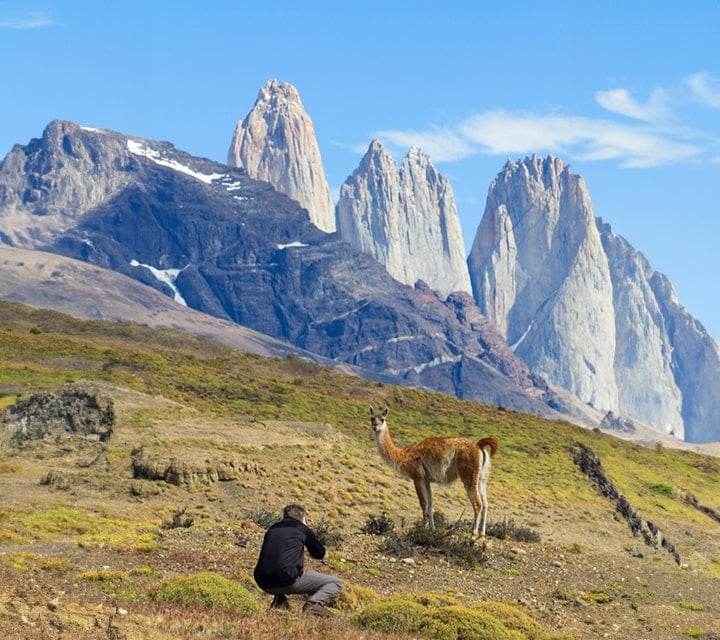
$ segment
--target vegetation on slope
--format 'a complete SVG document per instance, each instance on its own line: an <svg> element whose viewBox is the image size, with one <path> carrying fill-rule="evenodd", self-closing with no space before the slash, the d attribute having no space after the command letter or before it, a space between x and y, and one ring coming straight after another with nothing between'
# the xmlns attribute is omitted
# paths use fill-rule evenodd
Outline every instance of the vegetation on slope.
<svg viewBox="0 0 720 640"><path fill-rule="evenodd" d="M7 548L0 570L52 572L66 580L72 574L65 558L24 556L24 544L32 540L47 543L69 538L86 552L141 554L149 559L119 573L79 573L75 580L107 590L119 607L140 601L144 627L157 612L152 596L164 584L149 558L172 556L175 577L212 576L224 560L211 564L216 548L221 557L257 543L259 532L250 534L243 528L250 512L278 508L288 501L302 501L325 527L357 532L368 519L389 513L400 528L411 524L420 515L411 482L398 478L377 456L369 426L369 406L390 407L389 425L397 445L433 435L496 436L501 444L490 482L490 530L515 517L531 529L549 530L569 554L589 554L589 543L578 532L595 527L612 509L573 461L580 444L594 451L621 493L644 518L660 523L665 536L678 545L681 558L708 577L720 578L720 557L708 541L686 533L718 526L683 496L692 495L698 504L718 507L720 460L666 448L644 448L571 425L438 394L388 385L340 374L293 356L281 360L258 357L184 334L129 324L79 321L53 312L0 302L0 409L29 394L86 379L140 392L176 404L136 409L124 413L102 464L74 465L67 489L51 491L53 483L32 505L0 507L0 544ZM436 637L491 637L499 631L467 631L503 624L507 637L545 637L546 630L532 636L520 610L497 603L468 613L461 604L421 603L413 596L393 608L394 599L355 599L355 622L381 634L428 632ZM231 485L174 487L165 482L143 482L128 475L139 447L152 461L169 455L191 461L228 460L257 470ZM22 471L58 464L42 443L23 452L8 452L0 463L0 479L21 486ZM333 551L329 561L349 585L346 593L360 593L362 580L386 591L379 569ZM459 485L436 489L435 505L454 522L468 516L469 505ZM597 603L627 590L604 584L573 593L554 586L554 601ZM198 611L193 623L258 630L243 637L263 637L262 626L235 612L221 624ZM280 636L291 627L301 638L317 636L319 627L296 622L273 627ZM204 533L202 552L178 551L193 532ZM182 625L165 620L155 626L182 635ZM652 598L649 587L629 593L633 601ZM501 613L523 624L516 628L501 620ZM328 637L338 636L337 620L325 631ZM508 557L522 553L509 545ZM348 627L338 634L354 638ZM538 585L546 578L529 576ZM512 581L514 568L502 580ZM390 608L397 619L382 613ZM238 571L232 580L244 580Z"/></svg>

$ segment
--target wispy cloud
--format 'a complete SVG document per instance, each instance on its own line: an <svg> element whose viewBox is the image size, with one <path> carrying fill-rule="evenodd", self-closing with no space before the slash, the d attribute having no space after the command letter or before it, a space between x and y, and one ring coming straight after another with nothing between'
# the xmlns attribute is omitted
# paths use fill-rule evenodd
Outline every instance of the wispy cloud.
<svg viewBox="0 0 720 640"><path fill-rule="evenodd" d="M707 107L720 107L720 80L704 73L699 73L683 80L680 86L655 88L646 100L636 99L628 89L616 89L596 92L594 96L598 104L609 113L606 117L595 117L498 109L480 112L452 127L432 127L425 131L409 130L378 131L375 135L385 144L399 148L420 147L436 162L454 162L476 155L528 155L534 153L551 153L573 160L612 160L627 168L651 167L717 156L717 140L709 133L694 131L680 124L678 109L688 102L688 92L693 101Z"/></svg>
<svg viewBox="0 0 720 640"><path fill-rule="evenodd" d="M477 115L463 123L462 128L464 135L478 145L481 152L496 155L507 155L537 153L552 153L582 160L617 160L621 166L634 168L655 166L671 162L689 159L701 154L701 148L694 144L674 139L663 132L654 130L650 127L639 127L603 119L596 119L578 116L521 114L502 111L495 111Z"/></svg>
<svg viewBox="0 0 720 640"><path fill-rule="evenodd" d="M440 162L446 161L450 162L457 161L476 155L477 151L468 139L463 138L462 133L446 129L434 127L428 131L413 131L391 130L378 131L372 136L381 139L384 143L403 148L408 148L414 146L420 148L434 160Z"/></svg>
<svg viewBox="0 0 720 640"><path fill-rule="evenodd" d="M51 26L54 22L50 16L40 11L32 11L22 15L12 16L0 16L0 28L5 29L36 29Z"/></svg>
<svg viewBox="0 0 720 640"><path fill-rule="evenodd" d="M595 92L595 98L599 105L609 111L638 120L649 122L657 122L665 120L669 117L670 112L668 92L664 89L660 88L654 90L649 99L644 103L635 100L627 89L618 89Z"/></svg>
<svg viewBox="0 0 720 640"><path fill-rule="evenodd" d="M692 75L685 80L687 86L690 90L693 97L699 103L712 108L720 108L720 78L715 78L707 73L701 72Z"/></svg>

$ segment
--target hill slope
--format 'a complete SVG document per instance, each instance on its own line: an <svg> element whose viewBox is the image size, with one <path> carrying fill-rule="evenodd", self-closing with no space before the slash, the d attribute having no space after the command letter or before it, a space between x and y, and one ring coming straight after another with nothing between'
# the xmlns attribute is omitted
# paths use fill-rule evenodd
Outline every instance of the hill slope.
<svg viewBox="0 0 720 640"><path fill-rule="evenodd" d="M164 578L210 570L243 582L251 572L263 530L252 523L260 511L278 511L287 501L307 504L313 522L341 534L324 568L340 575L349 594L432 592L471 606L490 599L513 602L553 632L580 638L677 638L693 630L715 638L720 602L720 524L711 516L720 504L719 460L689 452L636 447L597 432L445 396L345 376L295 357L270 360L180 333L128 324L80 321L51 312L2 303L0 307L0 385L6 406L29 394L80 381L115 401L115 425L107 443L62 433L18 447L5 442L0 463L0 485L6 497L0 515L0 619L8 637L147 638L191 637L201 625L213 637L247 628L292 629L297 637L397 637L356 631L349 614L328 623L303 622L297 615L235 618L154 604L151 597ZM374 448L368 420L368 405L391 407L389 424L397 443L405 444L431 434L495 435L501 442L490 482L490 526L514 522L539 534L539 543L488 538L485 560L474 568L456 565L432 549L408 549L412 562L379 550L381 538L359 532L370 516L385 514L400 530L420 516L411 485L384 466ZM612 481L644 521L652 521L676 549L680 565L666 547L647 546L573 461L581 445L595 452ZM436 506L451 522L464 521L470 511L459 484L436 491ZM138 478L138 468L168 469L173 459L177 473L160 481ZM701 513L686 496L711 509ZM256 593L263 608L269 599Z"/></svg>

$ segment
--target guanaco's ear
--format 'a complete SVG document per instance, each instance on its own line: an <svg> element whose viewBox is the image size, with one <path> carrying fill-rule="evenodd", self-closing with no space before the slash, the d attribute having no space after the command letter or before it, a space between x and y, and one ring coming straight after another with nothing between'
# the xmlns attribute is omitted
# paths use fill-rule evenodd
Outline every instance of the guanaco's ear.
<svg viewBox="0 0 720 640"><path fill-rule="evenodd" d="M374 415L374 411L372 406L370 406L370 415L372 416Z"/></svg>
<svg viewBox="0 0 720 640"><path fill-rule="evenodd" d="M387 417L387 416L389 412L389 408L386 407L382 415L383 417Z"/></svg>

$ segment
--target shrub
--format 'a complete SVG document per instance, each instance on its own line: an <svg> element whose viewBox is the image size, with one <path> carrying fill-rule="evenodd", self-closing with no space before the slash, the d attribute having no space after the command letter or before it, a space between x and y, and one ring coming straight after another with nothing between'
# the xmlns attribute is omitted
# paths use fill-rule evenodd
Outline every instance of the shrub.
<svg viewBox="0 0 720 640"><path fill-rule="evenodd" d="M520 609L512 604L496 601L488 601L477 604L474 608L492 616L502 622L506 627L520 632L529 640L550 640L553 636L539 623L533 619Z"/></svg>
<svg viewBox="0 0 720 640"><path fill-rule="evenodd" d="M246 516L246 518L263 528L267 528L274 524L282 519L282 515L277 512L271 511L267 509L259 509L249 512Z"/></svg>
<svg viewBox="0 0 720 640"><path fill-rule="evenodd" d="M343 537L340 531L325 520L322 520L313 527L313 529L319 541L325 546L337 546L343 541Z"/></svg>
<svg viewBox="0 0 720 640"><path fill-rule="evenodd" d="M260 611L260 606L250 592L238 583L210 571L189 576L174 578L163 582L155 596L155 601L163 603L172 603L189 606L246 613L256 613Z"/></svg>
<svg viewBox="0 0 720 640"><path fill-rule="evenodd" d="M361 528L361 532L372 535L384 535L394 531L394 522L383 513L381 516L377 517L373 515L368 516L365 525Z"/></svg>
<svg viewBox="0 0 720 640"><path fill-rule="evenodd" d="M503 623L487 613L457 605L443 606L427 606L402 596L396 596L371 604L353 618L354 623L362 627L379 631L393 633L410 633L437 640L455 640L459 638L466 640L525 640L520 632L507 628Z"/></svg>
<svg viewBox="0 0 720 640"><path fill-rule="evenodd" d="M649 487L653 492L672 498L675 496L675 489L670 484L662 482L651 484L650 483Z"/></svg>
<svg viewBox="0 0 720 640"><path fill-rule="evenodd" d="M161 527L162 529L189 528L193 525L194 519L192 515L186 514L187 507L182 507L184 508L174 510L170 518L172 519L163 521Z"/></svg>
<svg viewBox="0 0 720 640"><path fill-rule="evenodd" d="M377 601L379 597L375 592L370 589L357 585L346 582L344 582L342 591L334 600L332 604L334 608L344 611L356 611L369 604Z"/></svg>
<svg viewBox="0 0 720 640"><path fill-rule="evenodd" d="M402 533L392 532L386 536L380 551L404 557L410 557L414 556L418 547L443 555L450 563L471 568L483 564L487 561L486 545L483 541L479 542L469 538L463 534L459 534L456 527L442 529L438 527L430 530L421 523L416 523L413 527Z"/></svg>
<svg viewBox="0 0 720 640"><path fill-rule="evenodd" d="M128 576L127 572L119 570L115 570L103 569L104 570L88 571L84 572L77 575L77 580L81 581L117 584L121 583L126 580Z"/></svg>
<svg viewBox="0 0 720 640"><path fill-rule="evenodd" d="M518 542L538 542L541 536L535 531L527 527L519 527L511 517L510 519L505 519L501 522L490 523L487 527L487 535L501 540L508 539L514 540Z"/></svg>

